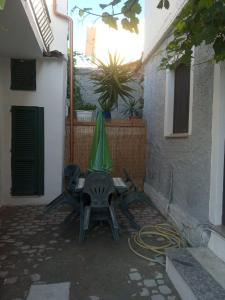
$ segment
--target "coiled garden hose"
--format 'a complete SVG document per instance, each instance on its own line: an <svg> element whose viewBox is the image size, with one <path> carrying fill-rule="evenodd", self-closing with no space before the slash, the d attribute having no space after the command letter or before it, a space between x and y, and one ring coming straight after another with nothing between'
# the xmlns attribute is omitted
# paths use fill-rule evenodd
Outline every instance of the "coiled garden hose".
<svg viewBox="0 0 225 300"><path fill-rule="evenodd" d="M162 261L162 259L165 255L165 250L172 247L179 248L183 247L185 244L184 240L180 236L179 232L173 227L170 224L164 223L160 224L152 225L142 227L139 231L135 233L130 237L128 239L128 243L130 250L138 256L146 260L151 262L158 263L164 266L165 265Z"/></svg>

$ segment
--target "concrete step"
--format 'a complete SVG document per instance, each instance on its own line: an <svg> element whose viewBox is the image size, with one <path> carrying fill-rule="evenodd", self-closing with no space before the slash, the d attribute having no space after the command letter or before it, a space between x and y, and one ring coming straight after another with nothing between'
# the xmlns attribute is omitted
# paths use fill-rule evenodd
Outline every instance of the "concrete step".
<svg viewBox="0 0 225 300"><path fill-rule="evenodd" d="M210 250L224 262L225 262L225 226L214 226L212 231L211 234L208 246Z"/></svg>
<svg viewBox="0 0 225 300"><path fill-rule="evenodd" d="M188 248L186 249L171 249L167 251L166 264L166 269L169 277L183 300L225 300L225 263L221 260L208 248Z"/></svg>

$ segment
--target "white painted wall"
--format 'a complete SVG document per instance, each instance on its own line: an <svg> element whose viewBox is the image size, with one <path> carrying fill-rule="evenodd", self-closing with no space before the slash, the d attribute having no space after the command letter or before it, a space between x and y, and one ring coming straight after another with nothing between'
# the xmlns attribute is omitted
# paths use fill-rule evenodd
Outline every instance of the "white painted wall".
<svg viewBox="0 0 225 300"><path fill-rule="evenodd" d="M51 27L53 31L54 39L54 40L50 47L50 50L57 50L61 52L65 55L67 56L67 41L68 29L68 25L67 21L62 19L58 17L53 14L53 0L46 0L47 5L48 7L51 20ZM57 0L57 11L58 11L63 14L67 15L67 0Z"/></svg>
<svg viewBox="0 0 225 300"><path fill-rule="evenodd" d="M180 12L187 0L170 0L170 7L168 10L164 9L158 9L157 6L160 0L145 0L145 38L144 55L144 59L148 55L164 34L170 26L177 15Z"/></svg>
<svg viewBox="0 0 225 300"><path fill-rule="evenodd" d="M62 20L54 15L52 8L53 0L47 0L47 3L52 22L51 24L54 36L54 40L50 50L57 50L63 53L65 56L59 59L53 58L39 58L32 51L30 58L37 58L37 90L32 92L30 91L14 91L10 90L10 50L8 56L0 57L0 205L41 204L45 204L49 202L61 193L62 185L62 176L64 164L64 135L65 107L67 75L66 69L67 65L67 44L68 26L67 21ZM10 110L12 105L25 106L37 106L44 107L45 129L45 191L43 196L23 197L13 197L10 195L11 181L11 115ZM58 10L67 15L67 0L58 0ZM20 1L26 6L25 0ZM12 33L11 38L16 39ZM24 54L24 59L28 56Z"/></svg>
<svg viewBox="0 0 225 300"><path fill-rule="evenodd" d="M62 183L62 177L64 157L64 100L66 96L65 81L66 83L66 60L42 59L37 60L37 88L36 92L14 91L10 90L10 59L0 59L0 67L1 71L4 75L1 79L2 88L1 91L1 97L3 120L3 130L2 139L3 151L1 167L3 173L2 190L2 204L7 205L36 204L47 203L53 199L61 193ZM39 106L44 107L45 129L45 192L44 196L38 197L13 197L10 195L11 181L11 156L10 152L11 144L11 116L10 109L12 105Z"/></svg>
<svg viewBox="0 0 225 300"><path fill-rule="evenodd" d="M223 185L224 163L225 132L225 68L225 63L221 63L214 66L214 86L213 101L212 124L212 144L211 167L210 197L209 208L209 214L210 222L215 225L222 225L223 194Z"/></svg>

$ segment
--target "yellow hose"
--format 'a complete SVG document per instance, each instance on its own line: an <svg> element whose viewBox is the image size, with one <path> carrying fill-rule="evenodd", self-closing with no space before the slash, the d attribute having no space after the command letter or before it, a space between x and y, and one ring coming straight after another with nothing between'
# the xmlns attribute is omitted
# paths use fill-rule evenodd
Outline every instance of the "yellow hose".
<svg viewBox="0 0 225 300"><path fill-rule="evenodd" d="M164 265L158 258L158 256L165 256L165 250L171 247L179 248L185 245L185 243L176 229L170 225L166 223L161 224L151 225L142 227L139 231L135 233L128 239L128 243L130 250L138 256L146 260ZM161 238L160 242L154 239L156 236ZM149 253L147 255L140 253L140 250ZM151 241L154 240L154 244L153 241Z"/></svg>

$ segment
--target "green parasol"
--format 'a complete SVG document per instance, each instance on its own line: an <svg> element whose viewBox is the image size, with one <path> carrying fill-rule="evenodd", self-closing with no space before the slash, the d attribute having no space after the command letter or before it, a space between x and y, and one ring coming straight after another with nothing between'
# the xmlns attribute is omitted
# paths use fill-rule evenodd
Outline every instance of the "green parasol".
<svg viewBox="0 0 225 300"><path fill-rule="evenodd" d="M3 10L5 5L5 1L7 0L0 0L0 10Z"/></svg>
<svg viewBox="0 0 225 300"><path fill-rule="evenodd" d="M96 122L96 126L93 140L91 150L88 167L90 171L101 171L110 172L112 168L112 162L109 150L108 143L105 126L104 118L102 112L98 112Z"/></svg>

